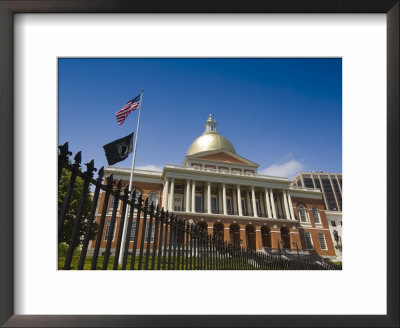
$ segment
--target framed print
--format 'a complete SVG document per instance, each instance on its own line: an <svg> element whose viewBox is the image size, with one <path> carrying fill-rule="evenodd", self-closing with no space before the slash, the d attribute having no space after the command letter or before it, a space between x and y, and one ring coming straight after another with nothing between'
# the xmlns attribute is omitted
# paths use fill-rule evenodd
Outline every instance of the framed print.
<svg viewBox="0 0 400 328"><path fill-rule="evenodd" d="M399 94L399 1L311 1L306 3L295 0L259 2L255 1L209 2L151 1L104 1L82 2L58 1L0 1L1 47L1 147L1 201L3 213L0 220L0 323L5 326L94 326L291 326L398 326L398 252ZM343 95L343 172L345 176L343 205L346 218L343 233L350 241L344 252L343 270L330 272L282 271L136 271L107 271L85 272L56 270L52 215L55 196L53 189L56 173L55 149L65 140L57 140L57 107L60 103L60 58L86 58L245 58L321 58L332 57L341 59ZM215 122L210 115L206 129L215 129ZM175 197L174 204L179 210L183 198ZM218 201L216 197L208 206L217 209ZM288 207L282 198L281 212ZM173 120L166 119L166 125L173 125ZM316 302L316 285L320 291ZM75 151L79 145L70 146Z"/></svg>

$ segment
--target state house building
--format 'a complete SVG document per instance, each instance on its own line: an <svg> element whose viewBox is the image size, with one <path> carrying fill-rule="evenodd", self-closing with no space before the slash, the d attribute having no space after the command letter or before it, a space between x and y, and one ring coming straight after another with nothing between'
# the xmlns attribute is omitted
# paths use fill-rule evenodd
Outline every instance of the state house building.
<svg viewBox="0 0 400 328"><path fill-rule="evenodd" d="M230 141L217 132L217 123L210 115L205 124L205 132L194 141L188 149L182 165L166 164L162 171L151 171L135 169L133 187L143 195L143 199L149 198L150 202L161 205L164 209L175 213L178 217L198 224L210 233L217 233L226 240L253 249L263 251L280 247L294 250L298 248L330 258L335 258L335 251L324 209L324 201L320 189L294 186L288 178L263 175L256 173L259 165L239 155ZM111 167L106 168L106 175L113 174L115 180L122 179L125 186L129 181L130 169ZM111 217L111 209L107 218L101 249L105 249L106 241L110 233L109 229ZM119 217L113 233L112 247L115 248L119 226ZM102 209L103 194L99 205ZM131 237L135 228L133 224ZM108 206L112 206L112 198ZM99 214L97 220L101 219Z"/></svg>

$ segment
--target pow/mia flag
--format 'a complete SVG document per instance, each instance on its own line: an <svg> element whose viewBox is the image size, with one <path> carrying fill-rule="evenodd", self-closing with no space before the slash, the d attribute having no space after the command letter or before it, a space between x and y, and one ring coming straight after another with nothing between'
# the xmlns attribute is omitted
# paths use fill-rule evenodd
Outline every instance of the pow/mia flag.
<svg viewBox="0 0 400 328"><path fill-rule="evenodd" d="M123 138L114 141L103 146L107 160L108 164L112 165L121 161L125 160L128 156L133 150L133 137L134 133L131 133L131 134Z"/></svg>

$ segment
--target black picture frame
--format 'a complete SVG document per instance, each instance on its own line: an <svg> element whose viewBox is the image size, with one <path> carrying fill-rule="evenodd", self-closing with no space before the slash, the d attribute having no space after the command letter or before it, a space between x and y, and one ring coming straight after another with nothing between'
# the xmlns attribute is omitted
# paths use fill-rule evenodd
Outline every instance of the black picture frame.
<svg viewBox="0 0 400 328"><path fill-rule="evenodd" d="M239 327L399 327L399 170L399 28L400 0L273 0L269 1L255 0L136 0L130 1L118 0L68 1L40 0L36 1L2 0L0 4L0 118L0 148L3 152L0 156L0 201L2 214L0 218L0 323L6 327L154 327L162 326L185 327L220 327L224 326ZM204 316L172 315L168 316L122 315L14 315L13 280L13 204L17 204L18 199L14 199L13 194L16 188L13 184L14 169L13 152L13 124L15 124L13 110L13 18L15 13L385 13L387 18L387 252L387 315L306 315L294 315L280 316L272 315L230 316L222 315ZM384 245L376 245L372 247L384 247Z"/></svg>

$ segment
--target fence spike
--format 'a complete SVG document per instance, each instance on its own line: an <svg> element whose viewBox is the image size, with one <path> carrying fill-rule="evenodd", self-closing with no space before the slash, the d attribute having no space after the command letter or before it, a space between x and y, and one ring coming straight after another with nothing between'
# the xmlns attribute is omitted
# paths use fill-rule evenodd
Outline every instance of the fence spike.
<svg viewBox="0 0 400 328"><path fill-rule="evenodd" d="M106 183L107 187L110 187L111 188L113 184L113 174L111 174L107 177L107 181Z"/></svg>
<svg viewBox="0 0 400 328"><path fill-rule="evenodd" d="M81 151L80 151L75 155L74 159L74 163L73 166L76 167L80 167L81 161Z"/></svg>
<svg viewBox="0 0 400 328"><path fill-rule="evenodd" d="M122 182L120 178L117 183L116 189L119 190L121 189Z"/></svg>
<svg viewBox="0 0 400 328"><path fill-rule="evenodd" d="M129 185L127 184L124 188L123 190L124 196L125 197L127 198L128 197L129 189Z"/></svg>
<svg viewBox="0 0 400 328"><path fill-rule="evenodd" d="M97 180L101 182L102 179L104 175L104 166L103 166L99 169L98 174L98 178Z"/></svg>
<svg viewBox="0 0 400 328"><path fill-rule="evenodd" d="M72 152L69 151L69 146L68 142L66 142L62 145L60 145L58 146L60 153L59 155L60 159L67 161L69 156L72 155Z"/></svg>
<svg viewBox="0 0 400 328"><path fill-rule="evenodd" d="M84 173L91 178L93 178L93 173L97 171L97 170L94 166L94 160L92 159L89 163L85 163L85 164L87 168L86 172Z"/></svg>

